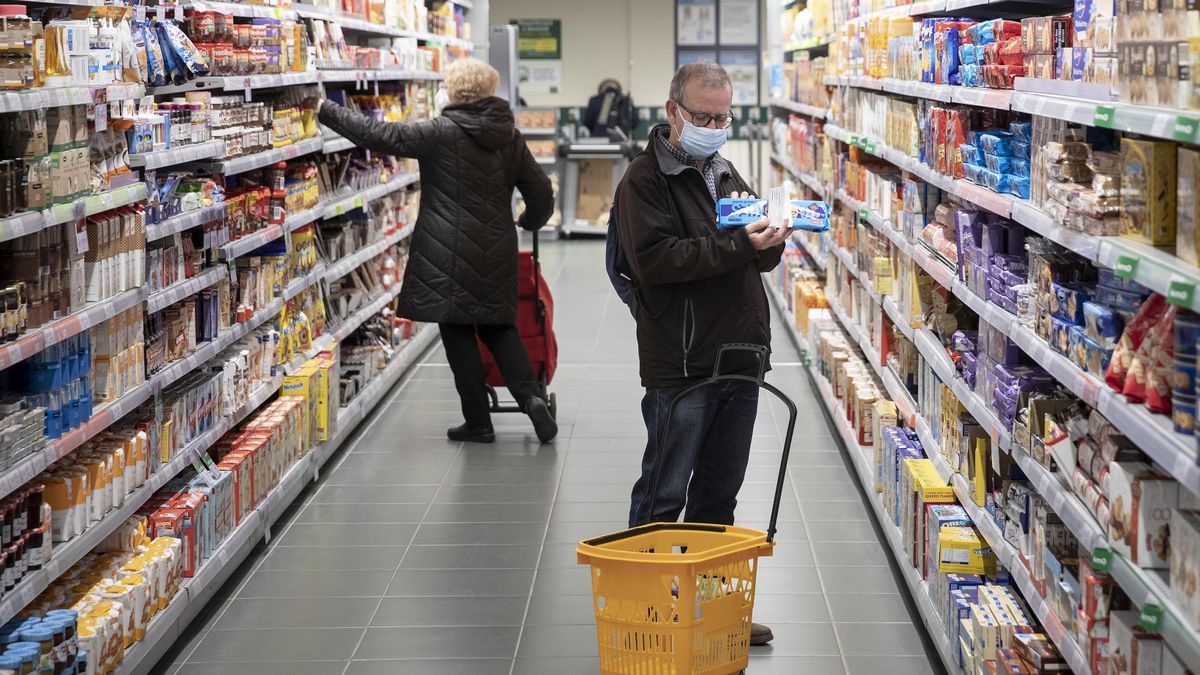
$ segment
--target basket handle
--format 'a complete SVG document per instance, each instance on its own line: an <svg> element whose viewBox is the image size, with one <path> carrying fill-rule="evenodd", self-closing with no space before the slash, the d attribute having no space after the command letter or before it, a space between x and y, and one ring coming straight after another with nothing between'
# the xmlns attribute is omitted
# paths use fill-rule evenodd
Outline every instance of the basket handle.
<svg viewBox="0 0 1200 675"><path fill-rule="evenodd" d="M702 387L714 383L725 381L742 381L751 382L773 394L785 404L789 412L789 417L780 466L776 482L774 498L767 537L767 542L773 542L775 536L788 463L798 412L795 403L776 387L765 381L765 373L769 349L763 345L731 343L719 346L713 375L706 379L682 390L669 403L664 425L664 435L670 433L672 417L678 404L685 396ZM757 355L759 360L758 373L756 377L737 374L719 375L719 367L723 354L731 351L748 351ZM648 512L653 515L660 477L665 460L666 453L661 451L667 444L659 443L660 450L656 456L651 476Z"/></svg>
<svg viewBox="0 0 1200 675"><path fill-rule="evenodd" d="M599 546L644 534L666 530L677 531L693 531L719 533L724 533L727 528L722 525L699 524L695 523L657 523L630 529L586 540L582 543L591 546Z"/></svg>

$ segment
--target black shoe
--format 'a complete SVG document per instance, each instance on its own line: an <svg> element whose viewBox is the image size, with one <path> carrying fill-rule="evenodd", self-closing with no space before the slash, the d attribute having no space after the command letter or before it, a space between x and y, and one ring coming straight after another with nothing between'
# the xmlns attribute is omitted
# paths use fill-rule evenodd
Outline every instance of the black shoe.
<svg viewBox="0 0 1200 675"><path fill-rule="evenodd" d="M554 439L558 432L558 426L547 405L545 399L538 397L531 397L526 406L526 412L533 423L536 435L542 443L547 443Z"/></svg>
<svg viewBox="0 0 1200 675"><path fill-rule="evenodd" d="M449 440L459 442L489 443L493 443L495 439L494 431L491 427L479 428L470 427L467 423L447 430L447 436Z"/></svg>
<svg viewBox="0 0 1200 675"><path fill-rule="evenodd" d="M751 630L750 645L755 646L761 646L770 643L773 639L773 633L770 628L762 624L752 623Z"/></svg>

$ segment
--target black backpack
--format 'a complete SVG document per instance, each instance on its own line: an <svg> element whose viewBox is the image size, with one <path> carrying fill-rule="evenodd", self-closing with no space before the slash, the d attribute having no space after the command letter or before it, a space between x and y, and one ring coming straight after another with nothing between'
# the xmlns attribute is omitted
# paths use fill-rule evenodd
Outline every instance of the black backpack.
<svg viewBox="0 0 1200 675"><path fill-rule="evenodd" d="M630 265L621 245L617 225L617 215L615 198L611 209L606 236L606 269L611 283L622 302L632 309L636 300L636 285Z"/></svg>

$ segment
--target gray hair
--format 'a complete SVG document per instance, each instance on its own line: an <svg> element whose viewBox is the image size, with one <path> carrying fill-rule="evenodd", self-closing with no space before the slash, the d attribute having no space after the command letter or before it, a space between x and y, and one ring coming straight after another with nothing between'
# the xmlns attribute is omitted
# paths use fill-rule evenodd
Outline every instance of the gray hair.
<svg viewBox="0 0 1200 675"><path fill-rule="evenodd" d="M671 99L677 102L681 101L684 89L689 81L694 77L700 78L701 85L706 88L717 88L732 87L730 79L725 69L720 65L714 62L701 60L681 66L676 72L671 80L669 95Z"/></svg>

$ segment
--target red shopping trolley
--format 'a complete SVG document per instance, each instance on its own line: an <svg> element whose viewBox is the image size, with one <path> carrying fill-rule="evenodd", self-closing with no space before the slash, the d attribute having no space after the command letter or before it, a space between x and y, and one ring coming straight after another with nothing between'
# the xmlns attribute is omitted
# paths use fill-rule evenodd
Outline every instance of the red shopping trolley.
<svg viewBox="0 0 1200 675"><path fill-rule="evenodd" d="M518 256L518 305L516 326L528 354L534 374L540 385L551 415L556 418L556 396L547 390L557 367L557 343L553 328L553 315L554 301L550 290L542 276L539 257L538 233L533 231L532 251L519 251ZM496 389L505 385L504 379L494 358L483 342L477 337L489 395L491 412L524 412L514 403L501 403Z"/></svg>

